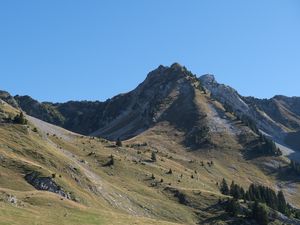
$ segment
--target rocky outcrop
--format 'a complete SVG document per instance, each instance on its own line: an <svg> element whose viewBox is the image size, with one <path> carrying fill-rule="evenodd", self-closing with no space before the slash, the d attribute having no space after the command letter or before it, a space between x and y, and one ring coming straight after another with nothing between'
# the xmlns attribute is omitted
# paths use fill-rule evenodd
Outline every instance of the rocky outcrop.
<svg viewBox="0 0 300 225"><path fill-rule="evenodd" d="M238 94L236 90L226 85L217 82L213 75L202 75L199 79L206 90L211 93L212 97L223 103L226 106L230 108L233 112L239 116L243 116L245 115L251 119L257 124L258 128L262 130L281 142L284 142L286 136L290 131L300 130L300 103L299 98L291 98L283 96L276 96L271 99L259 99L251 97L244 97Z"/></svg>
<svg viewBox="0 0 300 225"><path fill-rule="evenodd" d="M208 74L200 77L199 79L203 87L204 87L210 92L213 97L217 98L217 100L223 103L228 105L233 106L236 111L236 112L241 113L248 114L250 109L248 105L244 102L242 98L238 93L238 92L229 86L223 84L219 84L216 80L214 76L215 75Z"/></svg>
<svg viewBox="0 0 300 225"><path fill-rule="evenodd" d="M10 105L16 108L20 107L19 106L17 102L8 92L4 91L1 91L0 89L0 99L4 101Z"/></svg>
<svg viewBox="0 0 300 225"><path fill-rule="evenodd" d="M63 126L64 122L64 119L60 112L54 107L52 103L46 103L48 102L41 103L34 99L29 96L20 96L16 95L14 98L23 111L24 111L29 115L40 119L45 121L56 125Z"/></svg>
<svg viewBox="0 0 300 225"><path fill-rule="evenodd" d="M35 172L31 172L31 173L26 175L25 178L26 181L38 190L47 191L55 193L65 198L70 199L71 199L70 194L66 192L58 185L55 182L51 177L42 177L39 173Z"/></svg>

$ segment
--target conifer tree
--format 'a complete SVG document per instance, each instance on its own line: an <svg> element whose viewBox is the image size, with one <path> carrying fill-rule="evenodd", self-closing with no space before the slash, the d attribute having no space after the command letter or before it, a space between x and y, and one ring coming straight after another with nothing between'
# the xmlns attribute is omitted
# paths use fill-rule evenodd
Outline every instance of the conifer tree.
<svg viewBox="0 0 300 225"><path fill-rule="evenodd" d="M223 179L221 183L220 190L222 194L227 195L229 194L229 189L226 181L223 177Z"/></svg>
<svg viewBox="0 0 300 225"><path fill-rule="evenodd" d="M287 205L284 195L282 191L279 191L277 196L278 200L278 211L284 214L286 214L288 209L287 206Z"/></svg>
<svg viewBox="0 0 300 225"><path fill-rule="evenodd" d="M122 147L122 142L119 137L116 142L116 145L120 147Z"/></svg>
<svg viewBox="0 0 300 225"><path fill-rule="evenodd" d="M261 225L267 225L269 222L268 214L264 206L261 205L257 202L259 201L255 201L254 205L253 203L252 211L252 215L253 219L255 219L258 224Z"/></svg>
<svg viewBox="0 0 300 225"><path fill-rule="evenodd" d="M27 124L27 121L23 113L24 112L20 112L20 114L16 115L13 120L14 123L20 124L24 125Z"/></svg>
<svg viewBox="0 0 300 225"><path fill-rule="evenodd" d="M153 151L151 155L151 160L154 162L156 162L157 158L156 157L156 153Z"/></svg>
<svg viewBox="0 0 300 225"><path fill-rule="evenodd" d="M236 216L237 216L240 211L240 206L239 202L235 199L232 199L228 201L226 206L225 211L229 213L230 215L235 217Z"/></svg>

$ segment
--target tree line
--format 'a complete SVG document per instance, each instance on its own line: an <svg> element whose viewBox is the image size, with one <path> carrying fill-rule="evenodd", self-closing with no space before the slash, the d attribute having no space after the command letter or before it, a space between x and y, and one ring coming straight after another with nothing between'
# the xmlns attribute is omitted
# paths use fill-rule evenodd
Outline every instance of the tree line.
<svg viewBox="0 0 300 225"><path fill-rule="evenodd" d="M232 196L233 198L227 202L226 211L233 215L233 216L237 214L240 207L238 200L243 199L245 203L248 201L253 203L251 206L252 213L251 218L255 219L260 224L268 224L268 216L265 211L266 211L264 205L265 205L289 217L293 216L296 218L300 218L300 211L294 208L289 204L287 203L284 195L282 191L276 192L270 188L265 186L252 184L249 186L248 190L245 191L243 187L237 184L233 180L229 187L225 179L223 179L220 186L220 190L222 194Z"/></svg>

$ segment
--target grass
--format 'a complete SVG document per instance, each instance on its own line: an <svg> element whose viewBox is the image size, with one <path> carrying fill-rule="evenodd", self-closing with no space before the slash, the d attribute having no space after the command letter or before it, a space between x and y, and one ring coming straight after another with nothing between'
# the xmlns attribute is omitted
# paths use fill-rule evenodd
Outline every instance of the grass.
<svg viewBox="0 0 300 225"><path fill-rule="evenodd" d="M8 124L0 124L0 197L0 224L81 224L194 224L205 221L214 225L218 218L222 218L223 212L217 205L218 199L226 197L220 194L217 184L225 177L229 181L233 180L246 188L251 182L260 183L276 188L280 184L287 185L286 181L279 180L275 170L266 170L263 163L269 160L277 160L284 164L285 160L270 158L261 158L254 161L244 160L241 150L241 146L235 139L230 139L230 147L203 149L194 151L182 145L183 134L166 123L161 123L138 136L130 140L123 142L123 147L112 147L114 143L100 139L80 136L58 128L51 128L51 132L44 128L44 124L32 122L28 126ZM56 175L54 180L67 191L71 192L77 202L66 200L52 193L37 191L30 185L25 182L24 175L31 170L39 171L45 176ZM170 187L181 192L189 199L188 204L181 204L169 189ZM286 192L289 200L295 205L299 204L299 183L294 183L296 192L292 195ZM18 205L9 203L4 196L11 195L18 197ZM213 136L215 143L223 143L227 137L220 135ZM115 162L113 166L107 167L102 166L109 160L110 155L114 156ZM156 151L157 161L151 162L151 152ZM207 166L210 161L214 161L213 166ZM173 174L166 174L171 167ZM32 131L33 127L37 127L37 132ZM138 143L148 143L140 147ZM156 180L150 178L153 173ZM10 113L18 113L11 110Z"/></svg>

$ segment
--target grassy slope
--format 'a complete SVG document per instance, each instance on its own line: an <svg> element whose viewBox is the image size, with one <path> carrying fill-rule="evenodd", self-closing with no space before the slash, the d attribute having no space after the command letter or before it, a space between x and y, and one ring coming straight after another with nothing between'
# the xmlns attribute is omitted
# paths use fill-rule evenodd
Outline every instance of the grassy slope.
<svg viewBox="0 0 300 225"><path fill-rule="evenodd" d="M240 151L241 146L234 140L226 138L230 145L221 149L204 149L197 151L186 149L182 146L183 134L176 130L166 123L162 123L135 138L124 142L122 147L116 147L106 140L81 136L75 134L37 120L31 119L32 123L28 126L8 124L0 124L0 154L1 158L0 175L0 224L168 224L168 221L179 224L195 224L199 222L210 224L215 224L221 217L225 222L229 220L217 205L218 199L224 197L219 193L217 183L224 177L230 180L234 180L246 188L251 182L257 182L274 187L278 187L277 173L266 165L262 167L266 161L272 160L263 158L253 161L245 161ZM32 170L41 171L46 177L56 173L55 181L74 196L77 202L66 200L52 193L37 191L24 181L24 175ZM290 201L299 207L299 183L292 184L281 179L280 186L293 185L293 192L288 195ZM174 196L172 189L178 190L186 195L189 201L188 205L179 204L178 199ZM103 167L111 154L115 156L115 163L114 167ZM150 162L151 151L157 151L157 162ZM9 203L8 195L16 196L18 200L17 204ZM213 136L214 142L223 142L224 136ZM6 105L2 109L7 112L16 113L14 109ZM215 162L211 168L206 163L211 161ZM39 132L33 132L33 127L37 127ZM166 174L171 167L173 174ZM137 146L145 142L147 146ZM153 173L156 180L150 179ZM284 159L278 159L284 164ZM201 166L202 160L206 166Z"/></svg>

